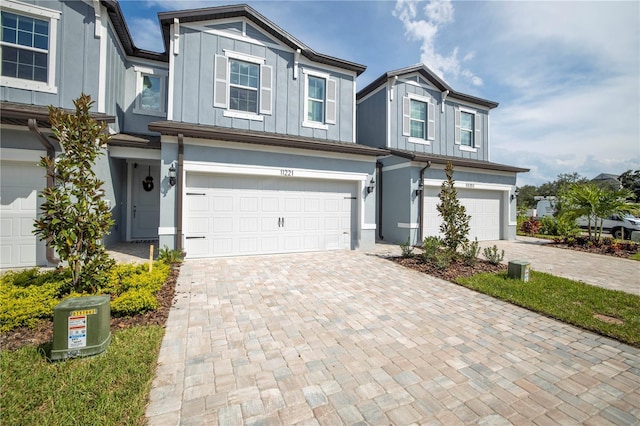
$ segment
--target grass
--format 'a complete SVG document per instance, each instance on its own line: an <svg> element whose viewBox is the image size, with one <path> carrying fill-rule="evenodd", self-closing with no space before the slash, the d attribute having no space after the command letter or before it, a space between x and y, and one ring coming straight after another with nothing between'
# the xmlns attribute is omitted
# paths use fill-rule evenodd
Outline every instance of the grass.
<svg viewBox="0 0 640 426"><path fill-rule="evenodd" d="M494 274L488 273L479 274L469 278L461 278L456 281L464 286L571 324L618 340L640 348L640 296L593 286L544 273L532 271L529 282L508 278L506 272Z"/></svg>
<svg viewBox="0 0 640 426"><path fill-rule="evenodd" d="M72 359L60 362L51 362L44 356L48 348L27 346L15 351L0 351L0 393L2 397L2 425L61 425L65 424L88 425L145 425L145 409L148 395L154 375L156 363L164 330L159 326L140 326L119 331L113 334L111 343L105 353L93 357Z"/></svg>
<svg viewBox="0 0 640 426"><path fill-rule="evenodd" d="M634 254L629 257L629 259L633 260L640 261L640 252L635 254Z"/></svg>

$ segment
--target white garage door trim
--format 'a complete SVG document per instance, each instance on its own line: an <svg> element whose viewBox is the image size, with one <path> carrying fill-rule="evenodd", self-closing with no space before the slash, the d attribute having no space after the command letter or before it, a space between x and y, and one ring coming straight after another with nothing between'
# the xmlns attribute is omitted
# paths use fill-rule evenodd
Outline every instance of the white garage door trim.
<svg viewBox="0 0 640 426"><path fill-rule="evenodd" d="M215 175L234 175L254 177L258 180L262 177L275 177L293 180L315 180L331 182L352 182L356 200L350 212L354 223L352 227L352 247L359 244L360 233L361 229L375 229L375 224L366 224L364 218L364 186L372 177L365 173L342 172L295 168L286 168L259 166L253 166L218 163L186 161L180 173L180 179L187 183L187 173L203 173ZM190 189L186 183L182 195L184 201L184 222L182 228L186 230L186 219L189 214L187 204L187 193ZM187 248L187 232L183 233L183 247Z"/></svg>
<svg viewBox="0 0 640 426"><path fill-rule="evenodd" d="M467 205L470 201L470 197L464 196L477 191L474 195L490 195L482 209L491 209L491 212L497 212L499 219L492 230L491 224L475 225L473 215L471 222L470 240L477 236L480 241L496 240L502 238L506 238L510 221L510 214L509 193L513 187L506 185L460 181L456 181L455 185L462 203L466 206L468 211L474 206ZM434 235L440 235L439 228L441 219L434 206L439 202L438 193L443 181L431 179L424 179L424 187L430 189L429 193L433 193L433 188L438 190L435 195L427 196L425 190L425 195L421 201L423 205L422 213L424 217L423 236Z"/></svg>

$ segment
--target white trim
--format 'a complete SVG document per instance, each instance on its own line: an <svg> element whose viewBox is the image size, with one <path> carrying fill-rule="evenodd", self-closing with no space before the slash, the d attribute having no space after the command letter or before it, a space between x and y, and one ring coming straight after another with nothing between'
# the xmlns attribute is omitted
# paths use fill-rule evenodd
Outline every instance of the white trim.
<svg viewBox="0 0 640 426"><path fill-rule="evenodd" d="M125 237L126 241L131 241L132 214L132 181L133 165L131 161L127 161L127 182L126 197L127 201L126 208L126 233Z"/></svg>
<svg viewBox="0 0 640 426"><path fill-rule="evenodd" d="M178 18L174 18L173 22L173 26L171 29L171 35L172 33L171 42L172 40L171 47L171 51L174 57L175 56L179 55L179 49L180 43L179 45L180 29L180 22Z"/></svg>
<svg viewBox="0 0 640 426"><path fill-rule="evenodd" d="M419 223L404 223L398 222L397 225L398 228L411 229L418 229L419 227Z"/></svg>
<svg viewBox="0 0 640 426"><path fill-rule="evenodd" d="M159 227L158 230L158 234L159 236L166 235L176 235L177 231L177 228L175 227Z"/></svg>
<svg viewBox="0 0 640 426"><path fill-rule="evenodd" d="M359 104L365 101L369 98L373 96L382 90L386 90L389 91L389 87L385 87L389 84L387 82L387 85L383 84L372 91L362 98L358 100L357 99L357 104ZM393 102L393 95L392 98L388 100ZM391 79L390 77L389 82Z"/></svg>
<svg viewBox="0 0 640 426"><path fill-rule="evenodd" d="M138 65L134 65L133 67L135 72L153 75L163 76L165 77L169 75L168 71L164 69L160 69L149 67L142 66Z"/></svg>
<svg viewBox="0 0 640 426"><path fill-rule="evenodd" d="M464 145L460 144L458 147L460 151L471 152L477 152L477 148L475 147L471 147Z"/></svg>
<svg viewBox="0 0 640 426"><path fill-rule="evenodd" d="M41 157L46 156L46 151L42 150L31 150L11 148L0 148L0 160L5 161L33 162L36 163L40 161Z"/></svg>
<svg viewBox="0 0 640 426"><path fill-rule="evenodd" d="M428 103L433 102L433 98L425 96L412 93L406 93L406 95L404 95L410 99L411 99L425 103Z"/></svg>
<svg viewBox="0 0 640 426"><path fill-rule="evenodd" d="M174 118L174 112L173 103L175 86L174 82L175 70L175 62L174 55L169 55L169 62L168 75L173 78L168 78L167 99L167 120L172 121ZM174 46L174 41L171 37L170 42L169 50L173 52ZM173 33L173 26L171 30Z"/></svg>
<svg viewBox="0 0 640 426"><path fill-rule="evenodd" d="M101 38L102 36L101 25L97 25L99 24L97 23L101 21L102 10L101 12L100 0L92 0L94 11L95 20L95 24L94 26L95 32L94 34L96 38Z"/></svg>
<svg viewBox="0 0 640 426"><path fill-rule="evenodd" d="M353 85L353 93L352 97L353 101L352 108L353 106L352 122L351 120L352 128L352 141L354 142L358 142L356 141L357 135L356 137L357 127L357 108L356 104L357 84L357 80L354 80ZM339 93L336 93L336 101L337 103L337 98ZM336 110L336 119L338 114Z"/></svg>
<svg viewBox="0 0 640 426"><path fill-rule="evenodd" d="M429 140L418 138L413 137L409 136L410 137L407 137L408 142L416 144L429 145L431 145L431 143Z"/></svg>
<svg viewBox="0 0 640 426"><path fill-rule="evenodd" d="M517 226L517 221L514 221L510 220L508 224L510 225L508 226Z"/></svg>
<svg viewBox="0 0 640 426"><path fill-rule="evenodd" d="M20 14L27 14L41 20L48 20L49 26L47 57L47 82L42 82L4 76L0 76L0 85L8 87L47 93L57 94L58 90L56 83L56 71L58 59L56 53L57 41L57 27L61 12L50 9L18 2L14 0L3 0L1 9ZM0 44L20 48L32 50L23 46L11 43L0 42ZM43 52L41 48L34 51Z"/></svg>
<svg viewBox="0 0 640 426"><path fill-rule="evenodd" d="M166 108L167 91L166 89L169 71L162 69L157 69L135 65L133 67L136 77L136 93L135 91L133 114L162 117L167 117ZM145 75L147 75L159 78L161 83L160 98L160 110L147 110L140 107L143 81Z"/></svg>
<svg viewBox="0 0 640 426"><path fill-rule="evenodd" d="M314 122L305 120L302 122L302 126L305 127L317 129L322 130L328 130L328 125L317 122ZM307 114L306 111L305 111L305 118ZM307 109L305 106L305 109L306 110Z"/></svg>
<svg viewBox="0 0 640 426"><path fill-rule="evenodd" d="M192 29L199 32L215 35L235 40L239 40L251 44L275 49L292 53L294 50L282 44L272 43L259 40L246 36L246 28L247 20L241 17L236 18L232 18L212 20L201 22L199 24L191 23L187 23L181 24L186 28ZM241 22L243 25L243 32L242 34L223 31L224 30L215 29L207 27L207 25L220 24L226 23L228 22ZM254 29L258 31L271 40L273 40L273 36L266 33L258 26L249 21Z"/></svg>
<svg viewBox="0 0 640 426"><path fill-rule="evenodd" d="M383 166L382 170L383 172L390 171L407 168L416 166L411 162L404 162L399 164L388 166Z"/></svg>
<svg viewBox="0 0 640 426"><path fill-rule="evenodd" d="M226 57L228 58L254 63L261 65L267 64L265 58L238 52L227 49L222 49Z"/></svg>
<svg viewBox="0 0 640 426"><path fill-rule="evenodd" d="M375 224L370 224L364 223L361 225L361 229L364 230L373 230L377 229L377 225L374 223Z"/></svg>
<svg viewBox="0 0 640 426"><path fill-rule="evenodd" d="M205 139L184 137L184 145L190 145L201 146L209 148L215 148L232 149L256 152L263 152L313 157L339 159L351 161L360 161L375 164L375 157L365 156L357 154L342 153L318 151L301 148L292 148L273 146L243 143L236 143L230 144L227 142L210 139ZM177 136L162 136L161 140L163 144L166 143L172 143L177 144Z"/></svg>
<svg viewBox="0 0 640 426"><path fill-rule="evenodd" d="M275 167L219 163L192 161L184 161L183 168L185 172L217 173L218 174L236 174L246 176L261 176L282 177L282 170L285 169L292 172L291 179L298 179L302 178L328 180L358 181L363 182L370 176L366 173L342 172L309 169L295 168L289 166Z"/></svg>
<svg viewBox="0 0 640 426"><path fill-rule="evenodd" d="M161 151L156 149L146 149L140 148L128 147L111 146L109 149L109 156L113 158L118 158L148 160L161 160Z"/></svg>
<svg viewBox="0 0 640 426"><path fill-rule="evenodd" d="M308 75L316 77L325 79L326 80L330 78L330 74L328 73L315 70L303 67L302 69L303 75Z"/></svg>
<svg viewBox="0 0 640 426"><path fill-rule="evenodd" d="M260 115L252 113L233 110L226 110L222 113L224 117L235 118L245 119L255 121L260 121L260 122L264 121L264 117Z"/></svg>
<svg viewBox="0 0 640 426"><path fill-rule="evenodd" d="M485 183L481 183L469 181L456 181L455 183L457 189L481 190L502 191L511 191L513 187L512 185L500 184ZM440 187L445 179L424 179L423 182L424 186L433 187Z"/></svg>
<svg viewBox="0 0 640 426"><path fill-rule="evenodd" d="M329 128L327 122L327 101L328 83L330 76L330 74L302 67L303 78L303 120L301 126L321 130L328 130ZM325 97L323 101L323 122L308 121L308 106L309 96L308 92L309 82L309 76L324 79L325 83Z"/></svg>
<svg viewBox="0 0 640 426"><path fill-rule="evenodd" d="M106 96L107 74L107 25L108 20L106 10L103 12L98 0L94 0L94 7L96 7L96 37L100 38L99 65L98 96L97 105L98 112L105 113L106 111Z"/></svg>

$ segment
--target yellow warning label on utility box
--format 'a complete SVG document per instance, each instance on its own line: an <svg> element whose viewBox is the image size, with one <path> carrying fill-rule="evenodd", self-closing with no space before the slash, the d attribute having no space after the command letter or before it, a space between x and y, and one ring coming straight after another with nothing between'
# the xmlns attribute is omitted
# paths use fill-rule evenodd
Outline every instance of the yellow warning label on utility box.
<svg viewBox="0 0 640 426"><path fill-rule="evenodd" d="M82 310L74 311L70 312L70 316L79 316L92 315L97 314L97 309L88 309L86 310Z"/></svg>

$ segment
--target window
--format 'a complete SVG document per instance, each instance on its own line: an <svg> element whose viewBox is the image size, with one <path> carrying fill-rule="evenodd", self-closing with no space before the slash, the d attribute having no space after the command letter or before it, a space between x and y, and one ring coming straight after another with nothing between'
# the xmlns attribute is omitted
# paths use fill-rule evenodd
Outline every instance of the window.
<svg viewBox="0 0 640 426"><path fill-rule="evenodd" d="M223 114L226 117L263 121L263 115L272 113L272 67L264 64L266 59L250 55L225 50L225 55L215 55L214 89L213 106L226 109Z"/></svg>
<svg viewBox="0 0 640 426"><path fill-rule="evenodd" d="M427 112L427 103L418 101L412 99L410 109L410 136L416 138L425 139L426 116Z"/></svg>
<svg viewBox="0 0 640 426"><path fill-rule="evenodd" d="M168 73L164 70L158 70L145 67L134 66L134 69L137 74L136 95L136 100L134 113L146 115L161 116L165 116L165 92L166 80Z"/></svg>
<svg viewBox="0 0 640 426"><path fill-rule="evenodd" d="M0 14L1 28L0 38L1 60L1 83L6 86L17 88L55 93L56 89L54 84L55 72L55 49L57 20L61 13L37 6L27 5L10 0L5 0Z"/></svg>
<svg viewBox="0 0 640 426"><path fill-rule="evenodd" d="M422 144L430 144L430 140L435 140L435 108L431 98L414 94L408 94L403 97L402 107L403 111L402 135L408 137L408 142Z"/></svg>
<svg viewBox="0 0 640 426"><path fill-rule="evenodd" d="M481 130L482 118L481 114L474 110L467 108L457 106L455 109L455 144L458 145L461 151L467 151L476 152L481 144Z"/></svg>
<svg viewBox="0 0 640 426"><path fill-rule="evenodd" d="M231 59L229 62L230 70L230 92L229 97L230 101L229 108L234 110L257 113L258 99L259 65Z"/></svg>
<svg viewBox="0 0 640 426"><path fill-rule="evenodd" d="M460 127L461 137L460 142L462 146L474 147L473 135L474 133L473 125L474 119L474 115L470 113L466 112L460 112Z"/></svg>
<svg viewBox="0 0 640 426"><path fill-rule="evenodd" d="M324 123L325 86L325 79L312 76L309 76L308 81L308 100L307 98L308 105L307 120L314 122Z"/></svg>
<svg viewBox="0 0 640 426"><path fill-rule="evenodd" d="M330 78L329 74L313 70L303 69L304 79L305 77L304 95L305 99L302 126L307 127L324 130L328 130L328 124L336 124L336 118L337 80Z"/></svg>

